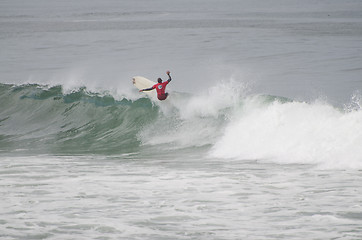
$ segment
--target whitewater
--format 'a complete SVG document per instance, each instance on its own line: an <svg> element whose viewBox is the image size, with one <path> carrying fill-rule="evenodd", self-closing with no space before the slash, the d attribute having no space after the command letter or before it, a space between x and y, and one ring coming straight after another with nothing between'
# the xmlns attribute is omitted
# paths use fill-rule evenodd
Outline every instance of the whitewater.
<svg viewBox="0 0 362 240"><path fill-rule="evenodd" d="M70 1L54 2L39 0L28 2L4 0L0 4L0 169L0 239L7 239L315 239L362 239L362 82L361 78L362 50L362 4L358 1L274 1L273 5L268 1L164 1ZM170 97L165 101L152 100L132 86L132 76L141 75L151 79L165 78L169 69L174 80L166 87Z"/></svg>

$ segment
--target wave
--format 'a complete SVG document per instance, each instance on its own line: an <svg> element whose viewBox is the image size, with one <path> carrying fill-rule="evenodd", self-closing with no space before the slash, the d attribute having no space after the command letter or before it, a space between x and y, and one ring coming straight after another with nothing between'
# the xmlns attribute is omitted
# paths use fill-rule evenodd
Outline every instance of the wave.
<svg viewBox="0 0 362 240"><path fill-rule="evenodd" d="M361 99L358 94L352 97L352 101L342 109L336 108L325 102L317 101L311 103L299 102L276 96L247 94L244 85L231 82L222 82L202 93L195 95L173 92L168 100L163 102L153 102L147 98L130 99L126 97L116 97L107 92L99 93L89 91L84 87L65 93L62 86L44 86L36 84L18 85L0 84L0 98L2 103L0 110L0 152L7 153L84 154L131 154L150 151L157 153L166 152L173 154L181 154L182 150L195 153L200 153L205 157L224 159L251 160L269 161L281 164L314 164L325 167L341 167L362 168L362 120Z"/></svg>
<svg viewBox="0 0 362 240"><path fill-rule="evenodd" d="M149 100L144 98L133 101L125 99L117 100L112 96L106 93L101 94L88 92L85 87L64 94L61 86L50 87L37 85L1 85L0 87L0 96L2 104L0 112L0 124L1 130L0 143L2 152L35 152L64 154L105 153L110 154L134 151L139 145L137 134L139 128L156 117L157 113L156 107Z"/></svg>

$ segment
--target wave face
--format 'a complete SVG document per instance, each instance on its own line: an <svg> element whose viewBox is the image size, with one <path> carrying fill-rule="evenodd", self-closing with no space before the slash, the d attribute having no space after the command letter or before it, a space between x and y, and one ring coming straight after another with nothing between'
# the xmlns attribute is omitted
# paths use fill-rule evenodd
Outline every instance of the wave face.
<svg viewBox="0 0 362 240"><path fill-rule="evenodd" d="M109 93L91 93L84 87L65 94L61 86L50 87L37 85L0 85L1 106L0 111L0 150L4 153L18 152L23 153L66 154L103 154L107 155L148 151L181 154L182 150L191 153L200 153L205 157L246 160L263 160L280 163L315 164L331 167L343 167L362 168L362 121L361 100L357 95L353 97L353 101L342 109L338 109L324 102L305 103L292 101L284 98L264 95L246 95L244 86L224 82L199 95L194 96L174 92L168 101L154 103L146 97L133 100L121 97L117 99Z"/></svg>
<svg viewBox="0 0 362 240"><path fill-rule="evenodd" d="M135 151L139 144L137 136L140 127L157 117L157 110L148 99L142 99L131 101L126 99L116 100L110 95L90 93L83 88L64 94L61 86L47 88L39 85L23 85L19 86L7 85L1 85L1 99L2 105L0 114L1 128L0 142L2 151L8 152L12 151L31 152L76 154L93 153L104 153L111 154Z"/></svg>

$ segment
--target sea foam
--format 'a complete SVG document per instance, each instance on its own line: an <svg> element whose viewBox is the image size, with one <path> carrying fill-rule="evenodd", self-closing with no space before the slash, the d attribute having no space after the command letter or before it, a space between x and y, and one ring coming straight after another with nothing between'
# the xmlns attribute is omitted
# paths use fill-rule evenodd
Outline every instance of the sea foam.
<svg viewBox="0 0 362 240"><path fill-rule="evenodd" d="M347 112L337 109L326 103L320 102L309 103L301 102L292 102L282 103L278 101L266 105L262 103L254 98L246 101L243 111L237 112L232 119L227 125L222 137L215 144L210 153L212 157L242 159L259 159L282 163L313 164L323 165L325 167L337 167L341 166L356 167L362 167L362 109Z"/></svg>

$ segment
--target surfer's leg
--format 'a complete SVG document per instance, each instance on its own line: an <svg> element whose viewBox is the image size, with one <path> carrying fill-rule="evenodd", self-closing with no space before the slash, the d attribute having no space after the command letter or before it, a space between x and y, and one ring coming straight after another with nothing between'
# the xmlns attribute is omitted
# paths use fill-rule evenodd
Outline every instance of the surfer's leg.
<svg viewBox="0 0 362 240"><path fill-rule="evenodd" d="M164 93L166 94L158 95L158 99L161 100L161 101L166 99L168 95L168 93Z"/></svg>

